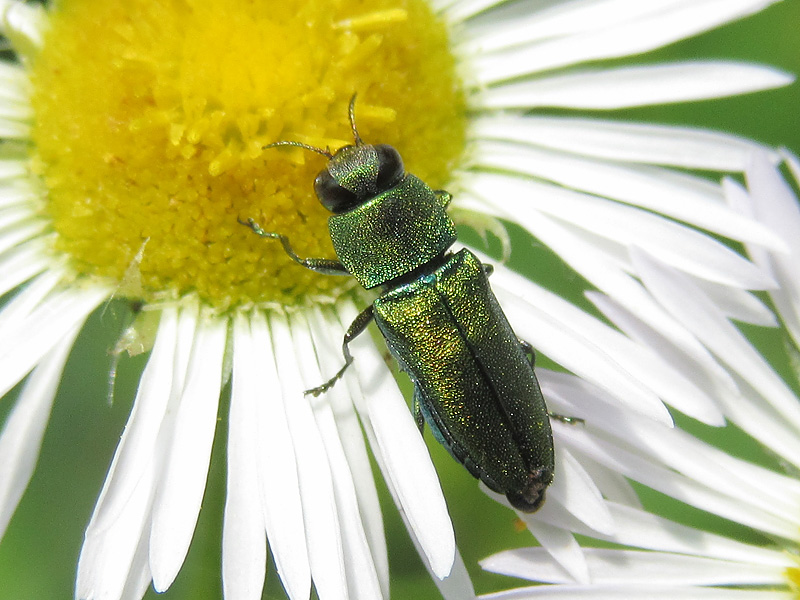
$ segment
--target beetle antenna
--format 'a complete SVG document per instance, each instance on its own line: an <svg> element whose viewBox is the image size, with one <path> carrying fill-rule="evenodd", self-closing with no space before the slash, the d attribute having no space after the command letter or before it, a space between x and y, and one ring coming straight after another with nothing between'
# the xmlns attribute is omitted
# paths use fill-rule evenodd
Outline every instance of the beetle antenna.
<svg viewBox="0 0 800 600"><path fill-rule="evenodd" d="M355 114L354 110L357 93L354 93L350 100L349 107L349 118L356 145L363 145L363 141L358 132L355 120Z"/></svg>
<svg viewBox="0 0 800 600"><path fill-rule="evenodd" d="M333 159L333 155L328 149L324 150L320 148L299 142L286 140L282 141L279 141L268 144L261 148L264 149L281 146L290 146L302 148L322 155L329 159Z"/></svg>

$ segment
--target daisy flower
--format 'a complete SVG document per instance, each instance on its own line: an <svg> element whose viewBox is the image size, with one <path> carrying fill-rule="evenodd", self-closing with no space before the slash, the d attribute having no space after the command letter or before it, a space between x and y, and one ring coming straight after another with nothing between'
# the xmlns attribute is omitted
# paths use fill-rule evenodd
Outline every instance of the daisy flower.
<svg viewBox="0 0 800 600"><path fill-rule="evenodd" d="M287 237L301 256L332 256L325 211L311 191L321 161L297 148L279 151L264 146L281 139L334 150L351 142L346 103L357 92L360 136L399 148L408 170L435 187L454 191L453 216L508 243L500 218L520 223L620 306L637 305L648 318L667 320L666 312L646 297L639 272L645 260L657 261L720 297L732 288L730 310L758 312L745 290L772 288L775 279L702 230L779 253L787 246L770 228L724 204L721 186L677 169L742 171L756 143L715 132L543 114L546 108L605 110L728 96L786 85L792 78L771 68L722 61L602 67L596 62L643 53L762 10L773 3L763 0L486 2L481 0L237 3L62 0L47 6L0 0L0 27L17 58L1 63L0 293L8 295L0 313L0 395L21 384L0 436L0 534L5 531L32 475L69 350L91 313L128 305L132 319L114 353L149 351L129 417L85 533L77 570L77 599L141 598L150 585L159 592L171 587L187 555L200 511L218 420L227 421L227 483L222 540L222 590L226 600L261 597L268 549L289 598L307 598L313 585L320 598L386 598L390 594L387 549L370 456L375 459L425 564L445 597L462 600L474 596L436 475L411 413L373 343L361 338L352 345L357 364L326 395L303 395L339 369L341 336L367 300L347 278L322 277L292 264L279 244L259 239L236 221L251 219ZM574 405L557 384L598 391L624 415L667 426L672 420L662 401L705 423L722 424L724 412L709 392L654 349L632 352L634 341L553 293L499 266L491 282L520 335L575 376L546 375L551 410L594 420L592 409ZM582 429L556 422L557 474L543 514L560 510L597 531L608 531L614 519L599 490L620 482L610 471L578 462L565 443ZM555 549L566 534L538 517L539 537ZM622 436L625 417L608 427Z"/></svg>
<svg viewBox="0 0 800 600"><path fill-rule="evenodd" d="M740 447L723 450L680 429L664 429L649 423L629 423L637 435L620 438L601 420L592 423L602 432L593 440L579 432L566 444L578 454L589 451L598 468L634 479L705 513L699 523L709 524L709 513L737 524L738 539L665 518L643 508L634 494L623 494L622 480L604 490L614 526L604 533L573 522L565 530L628 547L623 549L585 547L568 561L537 547L508 551L487 558L482 565L488 570L555 585L521 588L484 596L491 599L556 598L702 598L772 600L796 598L800 579L800 482L796 476L800 467L800 400L775 372L769 362L728 319L769 325L773 315L751 297L749 320L742 309L733 314L730 299L714 295L692 278L641 252L638 259L643 282L652 298L682 326L685 334L713 360L706 365L692 361L686 346L677 345L658 324L641 319L604 296L595 293L593 300L618 326L645 347L660 348L687 378L705 382L726 418L770 453L771 469L736 456ZM751 258L779 284L768 295L791 342L791 353L797 356L800 308L800 279L795 265L799 254L800 204L768 154L755 153L746 170L747 191L734 179L724 180L727 202L736 210L768 226L786 242L787 252L773 252L756 243L746 245ZM782 153L796 185L800 179L800 161L789 152Z"/></svg>

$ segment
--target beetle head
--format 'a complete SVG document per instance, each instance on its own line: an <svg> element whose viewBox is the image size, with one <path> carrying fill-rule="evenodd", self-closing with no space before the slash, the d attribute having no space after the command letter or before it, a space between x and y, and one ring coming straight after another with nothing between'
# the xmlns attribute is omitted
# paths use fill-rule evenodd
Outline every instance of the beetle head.
<svg viewBox="0 0 800 600"><path fill-rule="evenodd" d="M326 168L317 175L314 184L315 191L321 203L330 211L337 214L353 209L380 193L389 189L399 183L405 173L402 159L396 149L389 145L383 144L373 145L357 143L340 149L330 160Z"/></svg>
<svg viewBox="0 0 800 600"><path fill-rule="evenodd" d="M294 141L280 141L269 144L263 148L282 146L295 146L326 156L329 160L327 166L317 176L314 183L315 193L322 204L330 211L336 214L348 211L364 203L375 196L397 185L402 179L405 173L402 158L394 147L384 144L371 145L363 143L356 126L354 113L355 93L349 103L349 117L355 143L341 148L333 154L328 150Z"/></svg>

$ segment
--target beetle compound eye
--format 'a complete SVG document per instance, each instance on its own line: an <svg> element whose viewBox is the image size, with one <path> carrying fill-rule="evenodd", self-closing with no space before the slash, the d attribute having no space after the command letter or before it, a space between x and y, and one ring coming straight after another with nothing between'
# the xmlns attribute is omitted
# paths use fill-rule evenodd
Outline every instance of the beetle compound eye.
<svg viewBox="0 0 800 600"><path fill-rule="evenodd" d="M403 177L405 173L402 158L395 148L390 145L384 144L380 144L374 146L378 159L378 174L376 184L379 191L384 191L396 185Z"/></svg>
<svg viewBox="0 0 800 600"><path fill-rule="evenodd" d="M330 211L337 214L348 211L356 206L360 203L356 195L352 192L339 185L327 169L319 173L315 180L314 185L315 192L321 203Z"/></svg>

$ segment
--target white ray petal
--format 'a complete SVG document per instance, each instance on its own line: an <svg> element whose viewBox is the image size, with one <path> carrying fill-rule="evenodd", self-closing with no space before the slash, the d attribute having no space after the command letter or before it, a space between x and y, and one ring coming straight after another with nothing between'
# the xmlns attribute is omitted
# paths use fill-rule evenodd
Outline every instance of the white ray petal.
<svg viewBox="0 0 800 600"><path fill-rule="evenodd" d="M800 517L796 513L796 507L800 502L800 482L791 478L744 461L699 440L679 429L666 429L651 426L648 422L637 425L636 445L649 455L655 457L663 464L712 489L728 496L735 502L750 506L753 513L767 513L784 520L783 531L790 530L800 525Z"/></svg>
<svg viewBox="0 0 800 600"><path fill-rule="evenodd" d="M501 7L468 24L464 38L458 45L458 50L465 53L486 52L537 41L606 28L639 19L648 15L655 14L680 4L682 0L650 0L646 2L635 0L585 0L569 2L548 2L539 10L531 10L530 3ZM459 10L448 11L448 16L465 14L459 3ZM472 3L467 3L467 9L471 8Z"/></svg>
<svg viewBox="0 0 800 600"><path fill-rule="evenodd" d="M223 595L226 600L257 600L261 599L265 578L267 557L265 527L260 500L260 486L257 468L257 408L257 388L252 387L252 379L248 381L248 374L257 372L251 351L251 338L249 322L243 315L236 315L232 331L234 348L227 448L227 486L222 539L222 573Z"/></svg>
<svg viewBox="0 0 800 600"><path fill-rule="evenodd" d="M694 278L693 283L699 287L720 310L727 318L754 325L765 327L778 327L778 321L774 314L757 296L748 291L729 287L705 280Z"/></svg>
<svg viewBox="0 0 800 600"><path fill-rule="evenodd" d="M334 397L341 397L346 391L343 383L339 383L311 402L315 419L321 434L332 476L343 549L347 558L344 563L347 578L349 598L369 600L382 598L381 587L359 513L353 479L339 436L331 405ZM312 387L320 384L324 381L322 373L338 370L336 366L341 364L341 351L333 351L330 332L326 335L318 331L313 331L305 318L297 317L292 322L295 342L298 354L309 358L299 364L305 387ZM328 338L327 350L318 342L321 338Z"/></svg>
<svg viewBox="0 0 800 600"><path fill-rule="evenodd" d="M77 597L89 600L116 600L141 577L146 566L135 561L141 554L143 544L149 545L151 508L153 496L160 477L160 463L153 457L164 441L163 426L171 433L168 414L180 392L186 366L183 358L194 337L194 319L186 315L187 309L180 316L175 309L165 308L162 313L155 344L141 378L135 401L88 527L78 566Z"/></svg>
<svg viewBox="0 0 800 600"><path fill-rule="evenodd" d="M645 511L609 502L609 506L617 527L614 534L609 536L592 533L587 529L575 528L576 532L619 544L646 549L743 562L753 565L769 565L777 567L786 567L788 556L781 551L758 547L673 522Z"/></svg>
<svg viewBox="0 0 800 600"><path fill-rule="evenodd" d="M659 168L632 165L624 166L613 162L597 161L528 146L490 141L477 144L476 159L480 167L504 170L551 181L572 189L584 191L656 211L736 240L751 241L781 252L788 252L787 244L774 232L754 219L745 217L724 204L722 189L709 181L685 176L676 176L675 172ZM499 205L509 198L496 193L487 197ZM501 129L497 132L508 138Z"/></svg>
<svg viewBox="0 0 800 600"><path fill-rule="evenodd" d="M645 448L630 451L613 442L606 441L582 431L571 431L564 435L565 442L571 447L577 449L629 478L690 505L764 532L780 537L790 537L792 528L788 527L785 519L765 512L738 497L733 497L722 492L711 483L719 478L721 474L709 475L704 481L694 480L675 473L663 467L661 463L645 456L646 448L646 444L638 444ZM727 487L724 479L722 487Z"/></svg>
<svg viewBox="0 0 800 600"><path fill-rule="evenodd" d="M0 118L0 138L19 140L24 140L30 138L31 129L29 124L12 119Z"/></svg>
<svg viewBox="0 0 800 600"><path fill-rule="evenodd" d="M645 253L634 249L632 254L644 282L667 310L687 325L704 344L722 360L753 386L774 409L778 411L789 424L800 432L800 405L792 392L766 361L737 329L728 321L717 307L685 276L673 269L654 260Z"/></svg>
<svg viewBox="0 0 800 600"><path fill-rule="evenodd" d="M541 214L536 218L516 220L529 226L530 231L559 254L561 258L597 287L630 306L639 314L646 316L663 325L686 346L686 341L683 329L675 333L673 323L664 323L670 319L645 291L639 283L606 260L601 253L587 244L581 236L573 234ZM708 424L719 425L724 424L724 418L713 400L706 391L662 359L658 353L634 344L623 336L610 335L603 347L604 352L639 381L646 385L663 400L685 413ZM690 345L693 351L700 344Z"/></svg>
<svg viewBox="0 0 800 600"><path fill-rule="evenodd" d="M30 95L31 83L28 75L25 69L20 66L4 61L0 61L0 99L14 102L18 104L30 104ZM0 14L2 11L2 5L0 5Z"/></svg>
<svg viewBox="0 0 800 600"><path fill-rule="evenodd" d="M69 289L51 294L33 309L24 319L3 328L3 347L0 351L0 363L4 366L0 376L0 395L4 395L10 388L41 361L42 357L79 324L108 296L108 291L100 287L84 289Z"/></svg>
<svg viewBox="0 0 800 600"><path fill-rule="evenodd" d="M279 373L284 405L296 455L309 559L314 583L321 600L347 597L346 574L331 472L325 453L325 448L311 409L303 394L304 389L297 362L309 359L297 350L295 337L302 334L289 329L288 323L281 316L273 315L270 320L275 348L275 358Z"/></svg>
<svg viewBox="0 0 800 600"><path fill-rule="evenodd" d="M592 585L636 585L656 586L671 584L694 585L781 585L784 581L783 568L669 553L593 548L585 548L584 552L589 566ZM549 583L573 583L571 579L543 548L519 548L498 553L481 561L482 569L509 576Z"/></svg>
<svg viewBox="0 0 800 600"><path fill-rule="evenodd" d="M358 356L358 375L365 398L367 417L375 437L374 451L379 460L384 477L394 492L396 501L408 522L408 526L419 542L422 553L434 574L441 580L451 572L456 554L455 537L438 478L433 468L427 449L406 403L393 380L386 376L386 368L377 350L370 341L358 339L353 343L353 354Z"/></svg>
<svg viewBox="0 0 800 600"><path fill-rule="evenodd" d="M256 427L257 457L256 468L259 479L265 525L276 569L291 600L307 600L311 587L311 569L306 538L306 530L298 471L300 464L297 459L288 421L275 354L281 351L274 341L264 314L257 310L251 316L251 335L243 340L247 344L242 348L251 354L253 369L245 371L243 367L240 373L245 393L255 397L250 401L255 404L257 422ZM303 402L295 397L289 401Z"/></svg>
<svg viewBox="0 0 800 600"><path fill-rule="evenodd" d="M481 596L481 600L526 600L530 599L609 600L618 600L623 597L627 600L673 600L677 598L684 600L793 600L793 593L770 590L739 590L727 588L720 588L672 585L658 586L603 585L583 586L561 585L563 586L539 586L527 588L520 588Z"/></svg>
<svg viewBox="0 0 800 600"><path fill-rule="evenodd" d="M0 93L0 119L11 121L17 121L26 122L33 118L33 110L31 106L28 102L21 102L2 97Z"/></svg>
<svg viewBox="0 0 800 600"><path fill-rule="evenodd" d="M618 401L631 409L659 422L671 424L672 420L663 404L647 387L623 368L602 349L615 345L623 336L562 299L499 265L492 276L492 287L517 334L553 360L611 393Z"/></svg>
<svg viewBox="0 0 800 600"><path fill-rule="evenodd" d="M65 277L66 273L56 269L51 269L32 280L27 286L18 290L11 300L0 310L0 340L5 341L11 332L19 328L21 323L50 295L54 294L54 290ZM14 351L3 342L0 348L0 355Z"/></svg>
<svg viewBox="0 0 800 600"><path fill-rule="evenodd" d="M471 59L472 70L481 83L486 84L496 81L590 61L635 55L658 48L718 26L730 20L752 14L777 0L764 0L757 2L750 0L705 0L691 3L682 3L669 10L609 27L509 49L478 55Z"/></svg>
<svg viewBox="0 0 800 600"><path fill-rule="evenodd" d="M791 84L795 79L785 72L771 67L720 61L702 61L591 69L498 84L501 79L522 75L512 73L513 65L519 65L514 71L528 71L528 64L523 61L504 63L505 59L489 57L483 71L478 74L481 87L469 101L475 109L507 109L516 108L528 110L538 107L552 107L572 109L608 110L720 98L771 89Z"/></svg>
<svg viewBox="0 0 800 600"><path fill-rule="evenodd" d="M154 480L154 469L149 464L129 496L122 517L101 527L94 526L93 521L88 525L78 564L78 572L76 586L76 600L120 600L129 584L136 559L138 549L146 542L142 536L146 534ZM142 572L136 572L136 579Z"/></svg>
<svg viewBox="0 0 800 600"><path fill-rule="evenodd" d="M586 472L600 491L603 497L610 501L636 508L642 508L642 504L635 490L628 479L619 473L602 465L587 456L581 456L580 461L581 466Z"/></svg>
<svg viewBox="0 0 800 600"><path fill-rule="evenodd" d="M348 388L349 394L337 394L332 399L332 404L339 434L348 463L353 474L353 481L363 524L384 598L389 598L389 569L386 539L380 505L372 469L362 429L351 397L362 395L355 371L351 368L345 375L343 383ZM352 302L346 302L337 306L338 319L330 311L324 311L318 308L315 312L317 317L317 329L330 333L340 334L346 330L358 312ZM330 335L315 336L315 344L324 347L331 342ZM340 337L331 349L341 360ZM328 368L335 370L335 365Z"/></svg>
<svg viewBox="0 0 800 600"><path fill-rule="evenodd" d="M566 446L557 443L556 448L556 475L553 483L546 493L551 500L558 502L573 516L594 530L609 533L613 532L614 526L613 520L596 485ZM553 426L555 440L560 440L560 428L565 427L571 427L580 425L560 424L554 421Z"/></svg>
<svg viewBox="0 0 800 600"><path fill-rule="evenodd" d="M9 158L14 155L10 152L9 155L0 158L0 181L4 182L4 191L2 195L5 196L7 192L5 190L8 185L8 180L12 180L15 184L21 182L28 183L26 178L29 174L29 170L28 163L24 155L20 154L17 158ZM0 205L4 204L0 200Z"/></svg>
<svg viewBox="0 0 800 600"><path fill-rule="evenodd" d="M800 211L797 200L790 186L783 180L775 167L761 153L755 153L746 174L747 183L752 195L750 209L759 221L773 229L791 247L791 253L786 255L771 254L761 258L760 263L768 268L780 284L779 288L771 292L770 295L786 327L797 342L800 338L800 277L797 272L797 263L800 256L800 240L797 235L800 230ZM758 252L750 252L758 257Z"/></svg>
<svg viewBox="0 0 800 600"><path fill-rule="evenodd" d="M574 581L586 584L590 583L590 576L584 552L570 531L549 524L542 520L527 516L522 517L531 533L547 553L564 569L568 572ZM543 510L547 510L546 504Z"/></svg>
<svg viewBox="0 0 800 600"><path fill-rule="evenodd" d="M152 578L148 558L148 549L149 545L147 536L143 535L140 540L132 559L127 580L120 596L120 600L141 600L149 588Z"/></svg>
<svg viewBox="0 0 800 600"><path fill-rule="evenodd" d="M490 173L480 173L469 179L470 192L476 194L490 204L496 202L501 210L524 218L526 211L538 210L603 238L614 244L641 247L671 266L708 280L745 289L770 289L776 286L772 278L743 257L708 235L647 211L602 198L521 178L516 178Z"/></svg>
<svg viewBox="0 0 800 600"><path fill-rule="evenodd" d="M203 498L214 436L222 376L223 355L226 341L227 321L214 317L198 324L186 377L175 419L175 426L166 455L160 459L165 463L161 482L154 501L150 547L150 567L152 571L154 586L157 591L165 591L175 579L188 551Z"/></svg>
<svg viewBox="0 0 800 600"><path fill-rule="evenodd" d="M777 153L754 141L731 134L696 128L588 118L524 115L487 115L478 117L470 126L472 135L479 138L513 141L610 161L662 165L719 171L744 172L753 151L764 151L776 164L779 159ZM696 195L719 204L723 201L717 184L697 187ZM707 181L691 177L692 182Z"/></svg>
<svg viewBox="0 0 800 600"><path fill-rule="evenodd" d="M488 9L500 4L499 0L460 0L453 2L442 2L445 9L443 17L450 23L459 23L468 19Z"/></svg>
<svg viewBox="0 0 800 600"><path fill-rule="evenodd" d="M178 341L178 314L173 308L167 308L162 311L156 339L146 366L141 376L135 400L95 508L89 528L102 532L119 520L134 493L140 482L149 477L152 454L174 384L175 358Z"/></svg>
<svg viewBox="0 0 800 600"><path fill-rule="evenodd" d="M60 340L33 371L20 394L14 407L9 414L0 433L0 540L8 524L32 476L38 457L46 427L65 363L82 324L78 324Z"/></svg>
<svg viewBox="0 0 800 600"><path fill-rule="evenodd" d="M613 323L629 337L643 346L657 349L660 358L675 370L679 381L688 380L694 388L704 394L704 401L713 407L706 418L701 418L697 410L689 412L702 421L712 425L722 425L724 421L718 403L719 396L729 397L737 401L742 400L740 391L731 375L720 365L709 351L687 330L656 304L657 310L649 311L655 300L641 287L642 303L638 305L634 302L626 301L625 305L620 304L619 299L592 292L586 292L587 298ZM686 398L691 402L695 399L691 395Z"/></svg>
<svg viewBox="0 0 800 600"><path fill-rule="evenodd" d="M22 244L31 239L39 236L48 225L44 220L36 219L21 223L6 231L0 233L0 254L4 254L9 250Z"/></svg>
<svg viewBox="0 0 800 600"><path fill-rule="evenodd" d="M46 29L47 20L46 11L42 5L25 3L14 0L0 0L0 31L12 44L16 52L28 58L38 51L42 44L43 33Z"/></svg>

